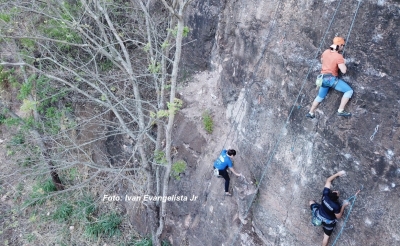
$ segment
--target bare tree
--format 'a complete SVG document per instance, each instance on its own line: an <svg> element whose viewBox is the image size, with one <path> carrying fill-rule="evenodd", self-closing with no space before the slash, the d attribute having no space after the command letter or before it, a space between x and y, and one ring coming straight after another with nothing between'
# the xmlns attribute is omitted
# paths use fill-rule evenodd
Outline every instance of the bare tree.
<svg viewBox="0 0 400 246"><path fill-rule="evenodd" d="M27 109L33 114L34 126L27 124L29 117L23 119L14 112L15 105L3 99L0 107L4 109L8 108L9 116L17 118L28 127L40 144L42 154L48 162L52 178L57 171L77 166L91 170L85 180L80 183L71 184L68 189L83 187L90 180L101 179L103 183L98 185L113 186L125 179L139 195L143 194L167 196L171 169L173 159L171 154L172 134L175 113L181 106L180 100L176 98L176 91L182 43L185 29L183 14L190 0L156 1L149 0L113 1L69 0L71 1L33 1L29 2L17 1L0 6L0 11L13 13L8 20L0 20L1 38L2 43L0 65L17 69L17 77L21 78L19 88L24 88L24 92L20 99ZM148 211L153 243L159 245L164 226L164 220L167 210L166 203L149 202L146 206ZM107 140L120 138L123 156L115 159L107 148ZM153 153L165 153L166 163L158 162ZM47 172L38 164L34 174ZM101 173L106 173L108 178L107 182L102 178Z"/></svg>

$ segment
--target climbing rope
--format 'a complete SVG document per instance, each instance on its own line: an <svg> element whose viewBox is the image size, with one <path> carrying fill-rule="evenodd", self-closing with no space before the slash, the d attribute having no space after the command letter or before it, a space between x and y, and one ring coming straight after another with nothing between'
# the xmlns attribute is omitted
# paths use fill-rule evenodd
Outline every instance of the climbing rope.
<svg viewBox="0 0 400 246"><path fill-rule="evenodd" d="M267 41L269 38L272 31L276 24L277 14L279 8L282 1L283 0L280 0L277 5L276 9L275 10L273 20L269 23L271 23L270 27L264 39L265 45L262 51L261 52L261 56L256 65L253 73L251 77L251 83L248 83L248 88L251 88L252 85L255 80L256 75L258 71L259 66L265 55L267 48ZM240 111L244 105L244 100L243 100L240 105L236 115L233 122L235 123ZM226 146L226 143L232 131L233 127L231 127L229 132L228 133L223 146ZM246 98L249 91L245 87L246 92L244 98Z"/></svg>
<svg viewBox="0 0 400 246"><path fill-rule="evenodd" d="M349 218L349 216L351 212L355 202L358 194L363 188L363 186L361 186L361 187L354 195L347 199L350 202L353 198L353 200L348 212L347 213L346 217L344 221L341 229L335 239L332 245L333 246L335 245L342 233L345 228L345 226Z"/></svg>
<svg viewBox="0 0 400 246"><path fill-rule="evenodd" d="M356 18L359 8L361 4L362 0L358 0L358 4L354 15L353 18L348 34L345 41L348 42L350 35L351 32ZM343 49L342 54L344 56L346 45Z"/></svg>

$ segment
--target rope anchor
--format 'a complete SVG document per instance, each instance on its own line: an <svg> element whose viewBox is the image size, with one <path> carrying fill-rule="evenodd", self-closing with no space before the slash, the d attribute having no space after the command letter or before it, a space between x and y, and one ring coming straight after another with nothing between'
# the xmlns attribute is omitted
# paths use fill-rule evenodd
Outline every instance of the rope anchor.
<svg viewBox="0 0 400 246"><path fill-rule="evenodd" d="M375 130L373 134L371 135L370 139L372 142L374 138L379 129L379 125L378 124L375 128Z"/></svg>

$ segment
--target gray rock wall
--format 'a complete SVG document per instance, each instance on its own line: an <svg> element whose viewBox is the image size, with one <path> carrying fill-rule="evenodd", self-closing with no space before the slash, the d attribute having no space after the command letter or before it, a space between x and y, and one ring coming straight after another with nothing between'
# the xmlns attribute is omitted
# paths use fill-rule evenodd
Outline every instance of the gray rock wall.
<svg viewBox="0 0 400 246"><path fill-rule="evenodd" d="M237 118L235 114L231 114L230 121L236 139L234 143L238 150L237 168L253 183L245 196L246 187L240 180L232 178L236 197L229 201L214 197L217 193L209 192L210 179L199 166L193 167L191 179L200 182L189 189L202 195L201 205L175 208L180 215L169 219L175 224L186 219L189 224L169 231L168 235L176 240L185 232L185 242L192 245L320 245L322 238L322 229L313 227L310 223L309 199L319 200L326 177L340 170L347 170L347 176L334 181L334 189L340 190L343 199L352 196L362 184L365 189L359 194L337 245L400 245L399 201L400 169L400 86L400 1L342 1L333 19L339 0L319 1L304 0L258 1L237 0L233 1L210 1L219 12L217 19L214 11L209 20L205 1L192 4L198 13L189 18L193 26L192 38L205 37L202 42L193 43L194 55L199 52L202 64L216 64L220 71L220 86L224 104L229 107L235 104L245 116ZM347 37L358 5L359 7L346 47L345 57L348 62L348 72L343 78L354 88L354 94L347 108L354 115L349 119L337 117L336 113L342 93L331 91L316 112L316 119L311 120L304 117L316 94L314 80L320 69L319 57L336 35ZM331 244L344 224L342 218L331 238ZM185 66L191 62L190 54L186 51ZM208 54L216 54L209 63L206 58ZM215 27L215 41L210 39L213 31ZM253 191L257 185L260 189L256 195ZM199 64L200 69L209 67Z"/></svg>

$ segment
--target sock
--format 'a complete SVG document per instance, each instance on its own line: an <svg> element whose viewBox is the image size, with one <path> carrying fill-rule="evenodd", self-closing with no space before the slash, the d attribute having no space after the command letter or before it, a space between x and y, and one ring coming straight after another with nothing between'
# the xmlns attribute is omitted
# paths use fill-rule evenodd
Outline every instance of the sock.
<svg viewBox="0 0 400 246"><path fill-rule="evenodd" d="M338 109L339 114L340 113L344 111L344 109Z"/></svg>
<svg viewBox="0 0 400 246"><path fill-rule="evenodd" d="M314 113L309 112L310 115L314 115Z"/></svg>

